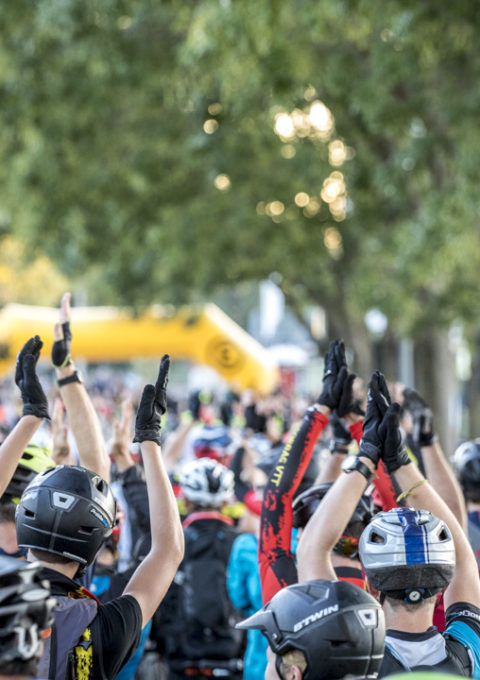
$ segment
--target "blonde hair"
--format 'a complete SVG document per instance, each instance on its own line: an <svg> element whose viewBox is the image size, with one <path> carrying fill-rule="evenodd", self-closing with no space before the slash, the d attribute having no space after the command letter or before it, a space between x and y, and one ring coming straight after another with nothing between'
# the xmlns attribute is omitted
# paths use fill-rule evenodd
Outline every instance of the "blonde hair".
<svg viewBox="0 0 480 680"><path fill-rule="evenodd" d="M304 652L298 649L294 649L285 653L281 657L281 669L282 675L288 671L291 666L296 666L300 669L303 674L306 669L307 663Z"/></svg>

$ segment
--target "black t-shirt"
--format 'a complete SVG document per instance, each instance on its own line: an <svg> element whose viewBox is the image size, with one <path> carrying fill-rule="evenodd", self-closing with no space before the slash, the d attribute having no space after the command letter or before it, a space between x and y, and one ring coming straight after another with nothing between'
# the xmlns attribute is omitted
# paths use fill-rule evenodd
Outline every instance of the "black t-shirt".
<svg viewBox="0 0 480 680"><path fill-rule="evenodd" d="M92 680L102 679L102 662L103 666L104 678L115 678L117 674L134 653L139 643L142 626L142 615L138 602L131 595L124 595L99 606L98 615L91 624L92 638L94 647ZM95 653L97 649L104 650L100 655Z"/></svg>
<svg viewBox="0 0 480 680"><path fill-rule="evenodd" d="M113 680L124 665L134 653L139 643L142 626L142 614L139 604L132 596L124 595L98 606L98 612L89 627L91 631L93 647L92 668L89 680ZM58 572L54 570L45 568L42 572L42 577L50 581L53 596L85 597L87 593L79 584ZM61 630L57 630L57 636L61 635Z"/></svg>

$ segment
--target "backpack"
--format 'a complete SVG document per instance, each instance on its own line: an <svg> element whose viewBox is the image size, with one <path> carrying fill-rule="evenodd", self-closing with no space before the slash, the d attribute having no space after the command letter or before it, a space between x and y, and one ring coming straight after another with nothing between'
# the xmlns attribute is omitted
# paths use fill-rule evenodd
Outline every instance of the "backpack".
<svg viewBox="0 0 480 680"><path fill-rule="evenodd" d="M89 627L98 612L98 602L92 598L76 599L66 596L55 596L57 601L54 611L54 621L50 637L45 640L43 653L39 663L38 672L38 677L54 680L88 680L91 673L93 648L91 638L91 632ZM57 635L60 630L62 635Z"/></svg>
<svg viewBox="0 0 480 680"><path fill-rule="evenodd" d="M232 659L241 655L243 647L244 633L234 629L234 625L240 618L233 606L228 595L226 580L227 567L233 542L237 534L231 527L218 520L195 521L185 529L185 557L164 600L154 621L154 637L161 640L166 657L186 660L213 659Z"/></svg>

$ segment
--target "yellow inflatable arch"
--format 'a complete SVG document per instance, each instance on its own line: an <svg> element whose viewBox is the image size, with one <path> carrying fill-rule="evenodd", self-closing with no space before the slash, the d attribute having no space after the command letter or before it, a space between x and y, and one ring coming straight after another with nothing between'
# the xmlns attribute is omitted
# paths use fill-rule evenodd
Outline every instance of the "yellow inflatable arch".
<svg viewBox="0 0 480 680"><path fill-rule="evenodd" d="M185 359L210 366L232 385L241 389L250 388L264 394L271 392L278 383L279 373L275 361L263 347L214 304L209 303L199 307L183 307L178 309L168 306L153 306L137 318L129 310L110 307L82 307L72 308L73 354L91 362L121 362L139 358L158 358L164 353L169 353L173 359ZM38 333L44 342L47 350L44 354L48 356L53 339L53 324L58 321L58 309L15 304L8 304L0 311L0 373L5 374L13 365L17 353L27 339Z"/></svg>

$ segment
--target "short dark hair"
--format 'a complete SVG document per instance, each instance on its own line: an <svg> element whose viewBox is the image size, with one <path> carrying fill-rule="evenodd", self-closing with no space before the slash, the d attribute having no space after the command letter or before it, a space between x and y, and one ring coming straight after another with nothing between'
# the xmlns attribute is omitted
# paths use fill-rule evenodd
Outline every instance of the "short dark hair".
<svg viewBox="0 0 480 680"><path fill-rule="evenodd" d="M31 548L30 550L35 559L44 562L48 563L67 564L75 564L79 565L79 563L71 559L61 555L59 555L35 548Z"/></svg>

